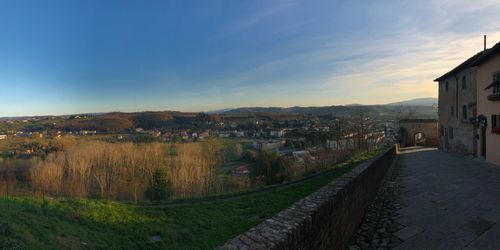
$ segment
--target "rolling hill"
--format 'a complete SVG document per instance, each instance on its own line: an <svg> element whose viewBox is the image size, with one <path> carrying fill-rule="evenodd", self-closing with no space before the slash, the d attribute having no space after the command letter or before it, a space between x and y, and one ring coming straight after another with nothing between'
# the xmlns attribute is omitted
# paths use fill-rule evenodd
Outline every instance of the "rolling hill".
<svg viewBox="0 0 500 250"><path fill-rule="evenodd" d="M330 115L340 117L344 117L353 115L363 113L373 117L397 117L400 112L410 109L414 111L414 118L437 118L437 113L432 108L433 104L437 103L437 98L420 98L411 100L381 105L362 105L358 104L331 106L307 107L297 107L299 106L285 108L279 107L243 107L224 111L220 114L226 115L231 114L254 114L267 113L305 115Z"/></svg>
<svg viewBox="0 0 500 250"><path fill-rule="evenodd" d="M263 119L278 120L288 120L305 119L309 116L320 116L347 117L363 113L373 118L396 119L411 109L414 118L437 118L437 113L433 110L432 105L438 102L436 98L420 98L411 100L381 105L342 105L336 106L302 107L297 106L285 108L279 107L244 107L232 109L226 109L206 114L194 112L164 111L151 111L127 113L122 112L98 113L83 115L49 116L31 117L25 118L31 120L27 123L23 123L24 117L4 118L4 121L0 120L0 130L6 131L23 129L27 131L42 131L46 129L58 129L66 131L93 130L110 132L127 131L136 128L150 129L187 127L192 128L197 127L202 121L224 119L233 120L253 118L259 117ZM9 124L6 120L16 121Z"/></svg>
<svg viewBox="0 0 500 250"><path fill-rule="evenodd" d="M438 103L438 99L436 98L432 98L428 97L430 98L420 98L409 100L398 102L386 104L386 105L395 106L431 106Z"/></svg>
<svg viewBox="0 0 500 250"><path fill-rule="evenodd" d="M251 114L270 113L304 115L330 115L338 117L346 117L363 113L371 117L375 117L396 118L400 112L408 109L408 107L415 111L414 116L416 118L436 118L437 114L433 111L431 106L391 105L367 105L363 106L336 106L314 107L302 107L280 108L252 107L254 108L239 108L224 112L223 115L236 114Z"/></svg>

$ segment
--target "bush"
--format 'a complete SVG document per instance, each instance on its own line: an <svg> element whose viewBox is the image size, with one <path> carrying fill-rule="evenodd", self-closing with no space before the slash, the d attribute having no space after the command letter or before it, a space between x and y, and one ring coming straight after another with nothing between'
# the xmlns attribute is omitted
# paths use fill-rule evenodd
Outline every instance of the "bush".
<svg viewBox="0 0 500 250"><path fill-rule="evenodd" d="M281 157L278 153L272 152L263 151L257 156L256 163L251 170L251 176L257 180L261 180L267 185L277 184L282 183L289 177L290 168L291 164L287 158Z"/></svg>
<svg viewBox="0 0 500 250"><path fill-rule="evenodd" d="M8 239L8 238L4 240L1 237L0 240L0 249L7 249L11 250L20 249L26 249L25 245L21 242L13 239Z"/></svg>
<svg viewBox="0 0 500 250"><path fill-rule="evenodd" d="M169 198L171 189L167 171L166 171L161 168L159 168L154 171L151 179L150 180L149 185L146 191L146 197L152 201L155 201L166 200Z"/></svg>
<svg viewBox="0 0 500 250"><path fill-rule="evenodd" d="M13 236L14 234L14 230L11 224L7 222L0 222L0 235L7 236L5 237Z"/></svg>

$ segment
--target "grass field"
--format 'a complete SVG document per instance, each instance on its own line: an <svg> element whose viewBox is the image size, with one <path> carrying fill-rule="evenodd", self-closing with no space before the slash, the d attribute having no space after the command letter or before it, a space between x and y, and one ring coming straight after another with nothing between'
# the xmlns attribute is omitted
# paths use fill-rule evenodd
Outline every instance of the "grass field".
<svg viewBox="0 0 500 250"><path fill-rule="evenodd" d="M211 249L222 244L229 239L260 223L301 198L315 191L351 169L356 165L374 155L376 151L353 159L352 163L332 168L328 173L291 186L287 186L266 192L253 194L222 201L205 203L194 205L158 207L138 207L114 202L78 199L66 199L46 200L38 198L0 198L0 249L58 249L62 248L83 249L137 248L144 249Z"/></svg>

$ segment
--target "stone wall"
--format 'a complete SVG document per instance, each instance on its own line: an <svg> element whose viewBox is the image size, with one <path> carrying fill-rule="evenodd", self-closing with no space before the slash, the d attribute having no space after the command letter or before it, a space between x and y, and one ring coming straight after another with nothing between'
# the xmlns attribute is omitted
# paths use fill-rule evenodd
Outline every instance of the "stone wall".
<svg viewBox="0 0 500 250"><path fill-rule="evenodd" d="M349 244L363 217L365 210L374 198L387 171L391 164L396 153L396 146L385 150L377 156L361 164L348 173L308 196L255 227L231 240L218 249L345 249Z"/></svg>

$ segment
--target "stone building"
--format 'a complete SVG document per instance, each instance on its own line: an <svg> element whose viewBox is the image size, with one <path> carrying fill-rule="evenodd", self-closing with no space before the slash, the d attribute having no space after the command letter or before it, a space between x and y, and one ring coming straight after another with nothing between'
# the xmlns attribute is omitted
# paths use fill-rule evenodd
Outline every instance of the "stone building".
<svg viewBox="0 0 500 250"><path fill-rule="evenodd" d="M477 106L476 89L476 69L470 65L484 52L480 52L465 61L450 71L435 80L439 83L439 147L444 150L458 152L462 154L477 155L477 147L476 130L474 120L477 113L476 104Z"/></svg>
<svg viewBox="0 0 500 250"><path fill-rule="evenodd" d="M500 42L493 47L482 51L471 57L447 73L435 80L439 83L439 148L480 157L493 164L500 165Z"/></svg>

